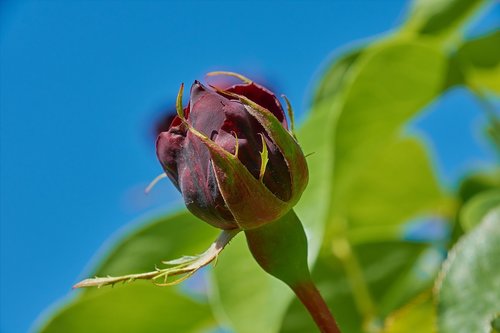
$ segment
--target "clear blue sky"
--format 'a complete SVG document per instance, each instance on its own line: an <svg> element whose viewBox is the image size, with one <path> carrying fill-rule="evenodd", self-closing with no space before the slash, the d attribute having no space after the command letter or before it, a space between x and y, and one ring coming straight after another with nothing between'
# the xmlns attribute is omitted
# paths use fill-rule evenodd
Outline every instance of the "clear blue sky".
<svg viewBox="0 0 500 333"><path fill-rule="evenodd" d="M71 292L71 288L102 244L127 223L152 210L165 209L179 204L181 198L170 184L164 183L148 197L143 196L143 189L161 170L154 153L154 138L150 133L153 122L164 108L172 105L180 82L189 83L209 71L218 69L238 71L254 78L265 77L275 90L288 94L301 119L305 113L312 86L321 64L336 50L353 42L379 35L398 25L404 18L407 1L355 1L219 2L197 1L52 1L2 2L0 19L1 65L0 77L1 137L1 333L25 332L45 308ZM492 153L478 137L481 115L473 98L459 89L447 95L415 124L427 135L440 174L449 185L471 167L493 161ZM499 18L497 10L480 25L481 30Z"/></svg>

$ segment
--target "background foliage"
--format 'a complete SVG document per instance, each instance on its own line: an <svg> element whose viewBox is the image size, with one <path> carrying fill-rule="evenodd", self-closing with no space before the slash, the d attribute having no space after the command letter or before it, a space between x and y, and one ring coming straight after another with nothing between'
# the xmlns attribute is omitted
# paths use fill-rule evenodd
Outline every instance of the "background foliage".
<svg viewBox="0 0 500 333"><path fill-rule="evenodd" d="M451 89L460 86L466 87L480 100L490 120L486 131L491 139L493 149L499 149L500 131L495 99L500 92L500 33L496 31L472 40L464 39L461 33L463 26L486 5L485 1L455 0L430 1L418 0L413 3L404 24L390 34L347 50L330 61L319 79L309 114L300 127L298 136L305 153L313 153L308 159L311 177L310 184L296 209L307 230L310 241L310 262L315 279L344 332L409 332L417 325L425 332L491 332L491 324L500 313L498 270L500 266L500 170L479 171L465 179L454 191L446 190L439 180L426 145L418 135L407 131L407 124L431 103ZM250 256L243 238L239 235L224 252L215 268L207 270L185 286L178 288L159 288L144 282L110 288L84 290L46 319L37 331L43 332L207 332L222 328L239 333L315 332L312 320L286 287L263 272ZM183 211L151 219L121 237L93 270L96 275L116 275L149 270L162 260L201 252L215 237L217 231ZM437 229L449 232L433 233Z"/></svg>

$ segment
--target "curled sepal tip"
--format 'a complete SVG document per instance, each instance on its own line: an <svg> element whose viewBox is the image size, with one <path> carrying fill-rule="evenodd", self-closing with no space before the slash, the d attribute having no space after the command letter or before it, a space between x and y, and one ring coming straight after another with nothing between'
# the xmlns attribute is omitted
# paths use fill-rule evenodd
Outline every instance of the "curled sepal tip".
<svg viewBox="0 0 500 333"><path fill-rule="evenodd" d="M247 84L253 83L252 82L252 80L238 73L227 71L215 71L205 74L208 76L217 76L222 75L234 77L238 79Z"/></svg>
<svg viewBox="0 0 500 333"><path fill-rule="evenodd" d="M179 117L180 118L183 120L185 119L184 111L182 105L182 100L184 87L184 83L181 83L176 100L176 110Z"/></svg>
<svg viewBox="0 0 500 333"><path fill-rule="evenodd" d="M295 133L295 122L293 109L289 100L286 95L282 94L281 96L285 101L290 122L290 131L292 135L295 139L297 139Z"/></svg>
<svg viewBox="0 0 500 333"><path fill-rule="evenodd" d="M285 161L288 166L291 179L292 189L292 198L290 203L293 207L298 201L308 182L308 169L304 154L301 149L294 136L284 128L275 116L267 109L254 102L245 96L222 90L212 87L220 93L238 99L246 106L246 110L260 123L281 152Z"/></svg>
<svg viewBox="0 0 500 333"><path fill-rule="evenodd" d="M112 286L118 283L129 283L138 280L151 280L156 286L168 286L175 285L185 280L191 276L197 271L217 259L218 255L230 241L240 230L236 229L232 230L224 230L209 248L202 254L194 256L186 256L173 260L161 262L169 267L161 269L156 267L154 271L144 273L132 274L114 277L113 276L89 278L82 281L74 285L73 288L95 287ZM177 278L168 280L173 277Z"/></svg>

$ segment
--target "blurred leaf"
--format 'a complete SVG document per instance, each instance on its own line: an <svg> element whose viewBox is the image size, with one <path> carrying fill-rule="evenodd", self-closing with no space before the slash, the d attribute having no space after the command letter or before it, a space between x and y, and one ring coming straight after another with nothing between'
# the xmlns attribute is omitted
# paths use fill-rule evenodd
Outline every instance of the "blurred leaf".
<svg viewBox="0 0 500 333"><path fill-rule="evenodd" d="M463 203L465 203L475 196L482 192L498 188L500 188L500 169L491 172L485 173L475 173L465 178L461 183L458 191L458 195L461 199Z"/></svg>
<svg viewBox="0 0 500 333"><path fill-rule="evenodd" d="M462 180L458 188L457 199L459 199L459 205L455 223L453 225L452 235L450 245L451 246L456 243L465 232L460 221L459 213L470 200L481 193L500 188L500 169L494 169L487 172L477 172L469 175Z"/></svg>
<svg viewBox="0 0 500 333"><path fill-rule="evenodd" d="M439 35L452 33L456 33L461 24L465 21L479 8L487 2L484 0L414 0L409 15L406 28L417 32L424 35Z"/></svg>
<svg viewBox="0 0 500 333"><path fill-rule="evenodd" d="M389 143L378 152L371 161L370 167L361 170L356 180L342 199L345 206L344 215L350 224L351 228L360 229L364 227L400 224L410 218L436 209L443 196L433 171L426 151L421 142L414 138L403 138Z"/></svg>
<svg viewBox="0 0 500 333"><path fill-rule="evenodd" d="M360 245L353 248L357 256L365 278L376 303L383 298L387 286L394 283L410 269L415 261L427 246L423 244L396 242L386 242ZM353 288L357 288L352 281L346 274L341 261L330 253L325 252L319 257L313 272L313 278L336 318L343 332L356 333L363 332L362 328L364 319L358 309L356 301L353 297ZM294 300L289 308L286 316L283 321L281 333L292 333L313 332L317 331L312 320L300 302Z"/></svg>
<svg viewBox="0 0 500 333"><path fill-rule="evenodd" d="M463 229L467 232L472 230L476 225L480 223L483 218L492 208L496 207L500 207L500 189L496 189L481 193L474 197L461 209L460 214L460 222Z"/></svg>
<svg viewBox="0 0 500 333"><path fill-rule="evenodd" d="M180 332L198 332L203 328L216 325L208 305L195 302L171 288L161 288L146 282L134 282L133 284L112 289L108 287L100 289L95 288L85 289L50 317L41 332L163 332L167 331ZM116 275L152 271L162 260L171 259L187 254L198 254L207 248L215 238L218 231L186 212L181 212L162 217L145 223L139 228L130 231L120 238L92 275Z"/></svg>
<svg viewBox="0 0 500 333"><path fill-rule="evenodd" d="M333 177L329 177L335 186L331 196L333 203L332 210L339 212L342 206L342 200L349 197L348 194L361 173L365 170L371 168L374 155L386 147L401 130L403 125L441 93L445 73L446 61L442 52L432 47L417 42L394 39L377 44L368 52L364 52L361 59L356 62L356 67L351 74L351 84L346 88L341 101L336 105L332 101L329 112L338 112L335 123L325 124L325 129L330 135L330 142L334 143L333 148L325 158L333 159Z"/></svg>
<svg viewBox="0 0 500 333"><path fill-rule="evenodd" d="M319 103L324 99L332 100L333 96L337 95L345 85L347 74L353 66L355 62L363 52L362 47L349 51L337 58L329 64L329 67L323 76L319 85L316 90L313 100L313 105ZM313 113L315 110L313 107Z"/></svg>
<svg viewBox="0 0 500 333"><path fill-rule="evenodd" d="M464 236L449 254L435 288L438 310L438 325L440 333L468 333L472 332L483 333L489 333L491 329L490 323L500 311L500 278L500 219L500 206L489 212L482 220L481 224L468 234Z"/></svg>
<svg viewBox="0 0 500 333"><path fill-rule="evenodd" d="M199 304L179 294L172 288L161 288L145 282L138 282L131 285L101 289L86 295L82 295L59 310L44 326L40 331L44 333L89 333L103 333L116 332L129 333L146 332L150 333L159 332L205 332L207 328L213 327L216 325L207 304Z"/></svg>
<svg viewBox="0 0 500 333"><path fill-rule="evenodd" d="M488 89L500 95L500 31L494 31L494 32L476 39L468 41L460 47L456 54L457 62L461 69L465 78L466 83L475 89Z"/></svg>
<svg viewBox="0 0 500 333"><path fill-rule="evenodd" d="M186 255L193 255L201 253L207 249L217 236L218 230L205 223L186 211L181 211L146 222L140 227L131 231L115 243L112 248L100 263L92 275L104 276L109 275L119 275L149 271L161 263L161 261L174 259ZM91 288L86 291L96 290Z"/></svg>
<svg viewBox="0 0 500 333"><path fill-rule="evenodd" d="M413 301L391 315L387 318L385 327L382 333L405 333L414 331L417 326L420 332L432 333L436 331L436 316L431 292L430 291L419 296Z"/></svg>
<svg viewBox="0 0 500 333"><path fill-rule="evenodd" d="M495 319L493 319L491 323L492 329L491 333L499 333L500 331L500 315L497 315Z"/></svg>
<svg viewBox="0 0 500 333"><path fill-rule="evenodd" d="M291 292L285 284L264 272L258 265L250 253L244 236L240 235L234 239L228 248L224 251L223 258L217 262L217 266L213 271L213 277L216 283L211 298L212 303L219 320L233 328L236 332L247 333L258 333L276 332L281 324L281 320L286 309L293 296Z"/></svg>

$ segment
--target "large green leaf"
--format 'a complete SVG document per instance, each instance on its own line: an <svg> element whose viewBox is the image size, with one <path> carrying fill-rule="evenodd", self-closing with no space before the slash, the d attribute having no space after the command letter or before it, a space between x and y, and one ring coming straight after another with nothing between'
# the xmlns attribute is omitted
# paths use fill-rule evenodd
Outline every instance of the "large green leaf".
<svg viewBox="0 0 500 333"><path fill-rule="evenodd" d="M466 42L460 47L455 56L465 81L469 86L475 89L488 89L500 95L500 31L495 31L491 33L476 39L471 40Z"/></svg>
<svg viewBox="0 0 500 333"><path fill-rule="evenodd" d="M394 313L386 320L386 324L382 333L405 333L414 331L417 326L421 332L432 333L436 332L436 316L431 292L430 291L421 295L401 309Z"/></svg>
<svg viewBox="0 0 500 333"><path fill-rule="evenodd" d="M459 241L449 254L435 288L438 308L438 325L440 333L487 333L491 331L490 323L500 312L500 205L488 213L482 220L481 224Z"/></svg>
<svg viewBox="0 0 500 333"><path fill-rule="evenodd" d="M329 155L333 160L333 175L330 179L335 185L335 190L332 196L333 202L332 209L338 211L341 206L341 200L357 180L358 174L371 166L372 156L385 147L400 130L405 123L420 111L441 93L446 71L446 60L444 54L438 49L425 44L396 38L378 44L371 48L369 52L365 51L357 63L356 68L351 71L351 84L346 87L339 108L336 123L324 125L331 136L332 151ZM335 112L335 103L330 111Z"/></svg>
<svg viewBox="0 0 500 333"><path fill-rule="evenodd" d="M462 228L466 231L470 231L479 223L480 223L484 216L493 208L500 205L500 189L496 189L484 192L483 192L472 198L460 211L460 217L459 217Z"/></svg>
<svg viewBox="0 0 500 333"><path fill-rule="evenodd" d="M440 35L452 33L456 33L461 24L473 14L482 5L486 3L486 0L417 0L413 1L406 27L419 33L425 35Z"/></svg>
<svg viewBox="0 0 500 333"><path fill-rule="evenodd" d="M161 288L146 282L136 282L133 284L116 287L92 288L81 291L70 301L61 307L47 319L40 331L45 333L66 332L194 332L216 325L208 304L196 302L172 288ZM209 246L216 236L217 231L186 212L182 212L152 220L129 232L117 240L113 247L91 275L117 275L150 271L163 260L176 258L182 255L199 253Z"/></svg>
<svg viewBox="0 0 500 333"><path fill-rule="evenodd" d="M219 231L185 211L172 213L145 223L141 226L131 231L116 242L108 253L102 260L92 275L104 276L109 275L119 275L142 272L151 270L162 261L173 259L186 255L192 255L202 253L215 239ZM95 289L85 289L90 291Z"/></svg>
<svg viewBox="0 0 500 333"><path fill-rule="evenodd" d="M416 138L404 138L390 142L374 155L369 167L361 170L356 180L344 195L343 200L345 206L344 210L344 216L350 223L351 228L360 230L366 228L371 232L373 226L379 227L400 224L421 213L428 214L437 210L438 206L442 201L443 196L425 148Z"/></svg>
<svg viewBox="0 0 500 333"><path fill-rule="evenodd" d="M349 51L329 63L329 66L327 70L323 75L319 85L317 87L313 101L313 106L319 103L324 99L331 101L335 95L339 93L343 88L345 84L345 80L348 76L349 71L353 68L355 63L364 50L361 48L356 48ZM313 107L313 112L316 111Z"/></svg>
<svg viewBox="0 0 500 333"><path fill-rule="evenodd" d="M114 332L129 333L146 332L150 333L175 332L204 332L209 328L214 327L215 323L207 304L201 304L181 295L172 288L160 288L146 282L138 282L132 285L122 286L114 288L103 288L70 302L56 313L39 331L45 333L86 333L90 332L97 333L105 333Z"/></svg>
<svg viewBox="0 0 500 333"><path fill-rule="evenodd" d="M270 276L261 269L251 255L243 235L238 235L231 243L224 252L216 267L212 272L215 284L212 291L211 300L219 320L239 333L265 333L276 332L281 324L281 320L287 307L293 296L292 293L284 283Z"/></svg>

